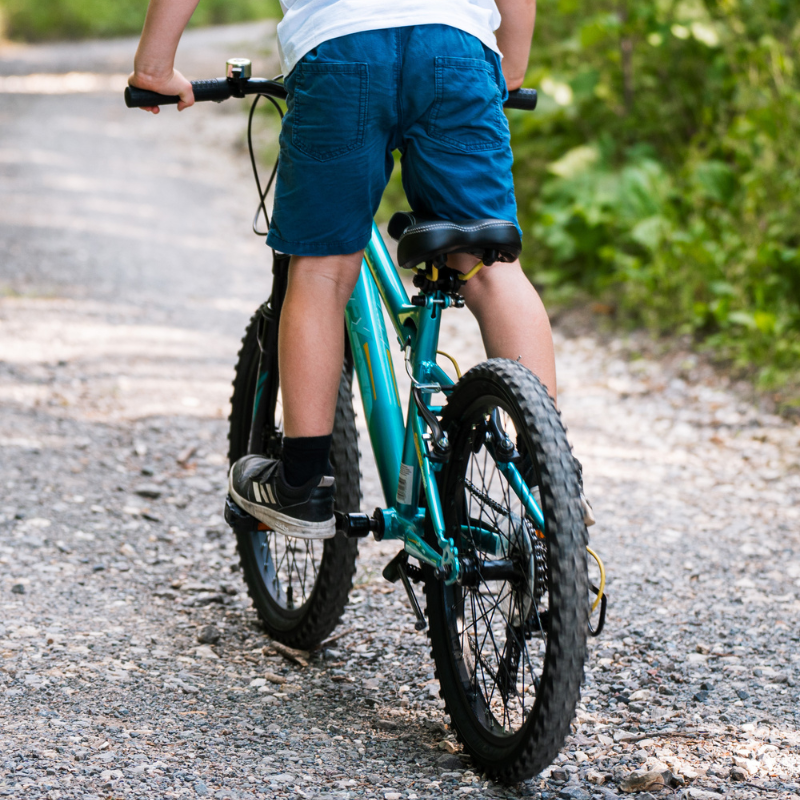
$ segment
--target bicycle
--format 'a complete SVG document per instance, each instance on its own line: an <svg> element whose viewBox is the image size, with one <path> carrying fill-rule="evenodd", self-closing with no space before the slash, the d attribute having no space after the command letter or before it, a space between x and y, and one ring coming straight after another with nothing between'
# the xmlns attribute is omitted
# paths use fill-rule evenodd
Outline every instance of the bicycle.
<svg viewBox="0 0 800 800"><path fill-rule="evenodd" d="M227 500L224 515L235 532L248 591L269 635L286 645L310 649L325 640L342 616L353 581L358 538L396 539L404 545L382 573L387 580L403 583L419 631L427 629L446 711L464 748L490 776L509 783L529 778L549 766L563 745L578 703L590 629L590 610L600 605L599 633L605 617L604 576L598 588L589 584L586 553L588 537L580 504L579 477L561 419L542 383L520 363L492 358L461 375L457 362L449 355L459 380L453 381L435 359L443 310L465 305L459 287L483 265L516 260L522 245L514 223L497 220L462 221L426 220L401 211L391 218L389 234L398 241L398 263L414 270L417 294L409 298L377 227L366 250L361 275L346 310L347 345L338 397L331 458L336 480L337 536L322 542L294 539L272 532ZM230 463L249 452L279 457L282 435L276 336L290 258L274 254L272 295L256 312L246 329L235 372L229 435ZM253 226L255 231L273 178L262 191L252 147L252 119L259 97L266 97L277 107L287 94L280 81L251 78L247 59L230 59L226 78L193 82L196 101L256 95L248 125L248 141L260 199ZM352 380L356 374L386 506L370 515L362 513ZM380 305L385 306L404 354L411 387L405 424ZM448 253L473 252L482 262L466 276L446 267ZM174 103L178 100L128 87L125 100L130 107ZM532 111L538 99L534 90L516 90L505 105ZM427 600L427 620L412 584L422 582Z"/></svg>

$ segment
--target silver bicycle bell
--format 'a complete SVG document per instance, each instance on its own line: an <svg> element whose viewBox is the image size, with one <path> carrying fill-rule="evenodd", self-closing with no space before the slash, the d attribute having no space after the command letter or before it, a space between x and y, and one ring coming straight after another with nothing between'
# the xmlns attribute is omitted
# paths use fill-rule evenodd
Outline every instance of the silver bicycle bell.
<svg viewBox="0 0 800 800"><path fill-rule="evenodd" d="M250 79L252 75L252 63L250 59L242 58L229 58L226 63L226 77L235 80Z"/></svg>

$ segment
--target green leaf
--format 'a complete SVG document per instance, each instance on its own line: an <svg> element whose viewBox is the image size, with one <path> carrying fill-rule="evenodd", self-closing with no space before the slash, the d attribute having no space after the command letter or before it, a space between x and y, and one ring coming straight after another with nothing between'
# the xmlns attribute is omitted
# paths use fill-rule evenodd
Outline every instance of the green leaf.
<svg viewBox="0 0 800 800"><path fill-rule="evenodd" d="M735 288L729 283L725 281L718 280L709 282L709 288L712 293L717 296L732 296L736 294Z"/></svg>
<svg viewBox="0 0 800 800"><path fill-rule="evenodd" d="M630 235L631 239L650 251L654 251L658 249L664 239L669 233L671 226L668 220L661 216L657 215L644 219L636 224L631 231Z"/></svg>
<svg viewBox="0 0 800 800"><path fill-rule="evenodd" d="M729 322L740 325L752 330L759 329L754 315L745 311L734 311L729 313L727 318Z"/></svg>
<svg viewBox="0 0 800 800"><path fill-rule="evenodd" d="M707 197L720 203L726 203L730 201L737 188L736 176L732 168L726 163L714 160L697 163L694 170L694 179L698 190Z"/></svg>
<svg viewBox="0 0 800 800"><path fill-rule="evenodd" d="M586 170L596 164L599 158L599 153L596 147L592 145L581 145L569 151L559 159L549 166L549 172L564 178L571 178Z"/></svg>

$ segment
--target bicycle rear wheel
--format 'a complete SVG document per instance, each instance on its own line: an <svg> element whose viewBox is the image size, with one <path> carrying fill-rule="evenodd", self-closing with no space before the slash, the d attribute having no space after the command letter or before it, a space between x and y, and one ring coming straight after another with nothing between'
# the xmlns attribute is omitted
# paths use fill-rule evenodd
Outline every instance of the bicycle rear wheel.
<svg viewBox="0 0 800 800"><path fill-rule="evenodd" d="M447 536L453 538L461 556L469 556L472 566L461 584L448 586L426 569L426 591L431 647L443 698L455 730L464 747L490 775L508 783L529 778L548 766L564 744L579 696L588 630L586 531L581 512L577 474L561 420L543 386L529 370L514 362L495 358L470 370L457 384L443 412L442 421L452 444L452 454L440 482ZM495 462L497 425L516 446L512 459L529 487L539 494L545 519L544 532L538 529ZM486 562L513 564L513 578L498 579L490 573Z"/></svg>
<svg viewBox="0 0 800 800"><path fill-rule="evenodd" d="M343 614L355 569L357 542L338 533L334 538L320 541L295 539L269 530L255 530L236 533L242 569L250 596L269 635L287 645L307 649L316 646L333 630ZM265 353L263 373L259 376L261 356L259 332L273 324L273 311L266 303L250 321L242 343L233 384L229 436L229 459L231 464L249 452L257 452L272 458L280 457L282 449L282 414L276 357L270 353ZM345 361L338 395L330 459L336 480L335 508L345 512L359 511L361 499L358 445L352 398L352 366ZM256 397L260 403L270 404L269 413L254 414ZM254 419L269 420L259 431L251 431Z"/></svg>

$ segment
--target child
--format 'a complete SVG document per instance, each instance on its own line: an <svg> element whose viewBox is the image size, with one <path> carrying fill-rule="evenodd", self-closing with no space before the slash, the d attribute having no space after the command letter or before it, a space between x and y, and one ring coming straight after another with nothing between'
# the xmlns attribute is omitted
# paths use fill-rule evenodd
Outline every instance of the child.
<svg viewBox="0 0 800 800"><path fill-rule="evenodd" d="M328 459L344 346L344 309L357 281L374 214L392 170L394 148L401 151L403 184L414 212L446 219L516 219L508 125L501 108L508 91L521 86L528 62L535 17L534 0L284 0L284 18L278 26L279 47L289 98L281 135L273 217L267 244L292 256L279 330L279 358L284 415L283 455L280 461L250 454L231 468L229 489L234 500L253 516L287 534L304 538L327 538L335 535L332 476ZM549 320L538 295L516 262L486 267L462 287L465 301L478 320L488 356L519 360L535 373L556 398L555 362ZM179 111L193 104L191 84L172 66L179 38L199 0L151 0L130 84L160 93L180 96ZM477 260L462 254L450 258L449 266L467 272Z"/></svg>

